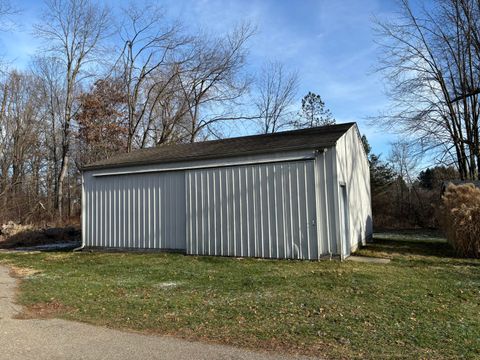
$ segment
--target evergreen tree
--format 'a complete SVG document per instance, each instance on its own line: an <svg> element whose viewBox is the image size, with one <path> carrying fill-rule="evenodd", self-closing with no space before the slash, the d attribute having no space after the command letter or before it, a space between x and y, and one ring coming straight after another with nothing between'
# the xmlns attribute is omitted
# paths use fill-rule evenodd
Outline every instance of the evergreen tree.
<svg viewBox="0 0 480 360"><path fill-rule="evenodd" d="M395 173L391 166L380 159L381 155L377 155L371 152L371 147L365 135L364 134L361 138L365 151L367 155L370 167L370 177L372 193L373 194L380 192L394 182L395 178Z"/></svg>
<svg viewBox="0 0 480 360"><path fill-rule="evenodd" d="M295 128L308 128L312 127L330 125L335 124L335 120L332 115L331 111L326 107L324 102L319 95L312 92L308 92L308 94L303 97L302 101L301 110L298 118L293 124Z"/></svg>

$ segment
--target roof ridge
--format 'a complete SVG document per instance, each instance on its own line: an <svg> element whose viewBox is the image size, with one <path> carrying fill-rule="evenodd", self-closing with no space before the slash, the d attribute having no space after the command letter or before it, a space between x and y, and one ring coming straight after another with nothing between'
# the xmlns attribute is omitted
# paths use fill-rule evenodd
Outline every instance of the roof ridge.
<svg viewBox="0 0 480 360"><path fill-rule="evenodd" d="M330 130L333 128L339 128L350 127L356 124L355 122L348 122L344 123L328 125L319 126L307 128L286 130L273 133L268 133L254 134L241 136L229 137L221 139L207 140L196 142L190 143L186 143L166 144L166 146L173 145L182 145L189 144L208 143L219 142L238 139L245 139L252 138L267 137L296 134L313 132L316 130Z"/></svg>
<svg viewBox="0 0 480 360"><path fill-rule="evenodd" d="M330 130L333 128L343 128L348 126L349 128L357 123L353 122L347 122L349 123L344 123L328 125L314 127L308 128L296 129L274 132L276 133L268 133L254 134L242 136L229 137L220 139L207 140L194 142L190 142L170 143L162 144L154 147L137 149L133 150L134 151L156 150L161 147L172 146L179 146L210 143L230 141L238 139L247 139L263 137L270 137L286 135L290 135L313 132L317 130L322 130L326 129Z"/></svg>

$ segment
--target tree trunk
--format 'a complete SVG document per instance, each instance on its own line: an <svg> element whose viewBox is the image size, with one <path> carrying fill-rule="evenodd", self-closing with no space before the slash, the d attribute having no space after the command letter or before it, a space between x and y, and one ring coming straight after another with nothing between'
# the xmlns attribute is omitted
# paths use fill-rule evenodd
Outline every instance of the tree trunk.
<svg viewBox="0 0 480 360"><path fill-rule="evenodd" d="M72 114L73 90L73 85L75 81L75 73L70 77L70 67L67 72L67 91L65 105L65 112L62 145L62 153L61 166L59 175L58 180L57 195L56 199L59 218L63 220L64 213L63 209L64 185L64 181L68 171L69 159L70 131L71 118Z"/></svg>
<svg viewBox="0 0 480 360"><path fill-rule="evenodd" d="M56 198L58 212L60 219L62 219L64 214L63 211L63 207L64 185L64 181L67 173L68 167L69 158L67 154L65 152L62 157L62 163L60 173L58 178L57 199Z"/></svg>

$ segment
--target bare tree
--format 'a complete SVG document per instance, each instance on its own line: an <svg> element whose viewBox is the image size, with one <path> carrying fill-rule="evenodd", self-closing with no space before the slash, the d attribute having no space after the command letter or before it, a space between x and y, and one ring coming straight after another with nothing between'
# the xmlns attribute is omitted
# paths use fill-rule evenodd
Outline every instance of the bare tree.
<svg viewBox="0 0 480 360"><path fill-rule="evenodd" d="M190 122L186 129L189 134L189 141L194 142L204 130L214 131L215 125L228 121L251 119L256 117L239 114L240 100L246 93L250 85L250 81L243 71L246 62L247 48L247 42L254 33L254 29L248 23L237 27L225 36L211 38L204 36L197 38L192 59L179 74L181 90L188 103L187 109Z"/></svg>
<svg viewBox="0 0 480 360"><path fill-rule="evenodd" d="M123 151L171 143L192 141L218 133L236 120L256 119L239 109L245 102L250 83L246 67L248 49L247 43L254 30L249 26L235 27L230 33L213 36L202 34L187 35L181 25L170 21L157 6L129 7L118 29L119 38L110 44L121 44L111 61L104 55L110 33L108 11L91 0L46 0L41 22L35 26L35 35L43 40L44 48L32 59L30 70L22 72L6 69L0 73L0 220L39 221L64 221L66 217L78 211L80 198L79 165ZM11 8L2 6L8 2L0 0L0 15L9 14ZM277 109L272 116L279 118L283 111ZM109 66L106 70L102 67L107 60Z"/></svg>
<svg viewBox="0 0 480 360"><path fill-rule="evenodd" d="M43 39L51 56L59 60L63 65L65 88L65 96L63 109L60 170L58 176L58 185L56 199L56 204L60 216L63 217L64 180L68 172L72 122L75 114L75 93L82 78L81 73L95 57L100 44L108 34L109 18L107 8L94 5L88 0L47 0L42 23L35 26L37 36Z"/></svg>
<svg viewBox="0 0 480 360"><path fill-rule="evenodd" d="M388 161L391 165L394 172L403 179L409 184L412 184L416 178L418 165L420 159L416 151L412 145L405 141L397 141L392 143Z"/></svg>
<svg viewBox="0 0 480 360"><path fill-rule="evenodd" d="M255 103L258 113L261 129L263 133L274 133L291 124L292 120L290 117L293 113L291 110L297 92L298 84L298 77L297 73L290 73L286 72L283 65L277 62L272 62L264 65L259 81L257 85L258 97Z"/></svg>
<svg viewBox="0 0 480 360"><path fill-rule="evenodd" d="M9 0L1 0L0 3L0 16L3 16L11 14L14 10Z"/></svg>
<svg viewBox="0 0 480 360"><path fill-rule="evenodd" d="M383 72L389 84L389 94L392 100L392 110L378 118L384 126L392 127L422 146L423 151L429 152L445 165L456 164L462 179L479 178L480 168L479 125L480 107L480 23L480 2L473 0L446 0L439 2L425 3L418 12L414 11L407 0L402 0L401 5L401 17L391 22L377 22L384 52L379 70Z"/></svg>
<svg viewBox="0 0 480 360"><path fill-rule="evenodd" d="M148 142L155 118L155 111L164 94L170 91L172 83L176 77L180 64L186 62L184 49L190 43L190 38L181 35L181 27L175 23L168 23L161 8L151 5L140 9L132 5L124 10L125 18L119 29L122 43L124 44L115 68L123 82L127 96L128 114L128 134L127 151L129 152L135 147L147 147Z"/></svg>
<svg viewBox="0 0 480 360"><path fill-rule="evenodd" d="M38 80L31 75L13 70L8 73L1 85L2 91L0 101L2 105L0 115L0 176L2 180L0 184L0 197L3 205L0 215L5 217L5 213L15 216L20 219L24 218L23 210L28 209L28 205L39 196L38 182L41 162L41 134L38 130L42 119L41 114L38 110L40 103L37 90ZM33 182L37 185L32 187Z"/></svg>
<svg viewBox="0 0 480 360"><path fill-rule="evenodd" d="M3 31L9 30L13 27L14 29L15 25L12 19L12 15L17 15L21 12L20 11L17 7L13 5L11 1L7 0L0 0L0 30Z"/></svg>
<svg viewBox="0 0 480 360"><path fill-rule="evenodd" d="M245 64L246 50L246 42L253 33L252 27L245 25L240 27L223 37L211 37L204 35L184 36L181 24L168 22L161 8L150 5L146 9L132 6L125 11L126 16L120 28L121 40L124 45L114 69L118 76L123 79L128 103L129 138L127 151L134 149L175 141L194 141L203 130L210 130L218 122L247 118L234 110L237 100L245 94L249 83L242 71Z"/></svg>
<svg viewBox="0 0 480 360"><path fill-rule="evenodd" d="M32 70L34 74L39 80L39 96L43 99L38 110L43 112L44 121L41 125L41 130L44 134L43 150L45 155L46 169L46 184L45 188L47 195L49 211L56 203L60 167L62 136L63 138L62 124L64 123L65 99L66 94L65 87L63 65L59 59L52 57L39 56L33 59Z"/></svg>
<svg viewBox="0 0 480 360"><path fill-rule="evenodd" d="M190 121L188 113L188 102L180 91L179 78L177 75L170 83L167 89L162 89L164 94L158 94L155 98L159 100L152 108L152 115L155 119L152 123L153 130L152 134L153 144L160 145L167 143L173 143L186 142L189 138L187 129Z"/></svg>
<svg viewBox="0 0 480 360"><path fill-rule="evenodd" d="M418 150L414 144L401 140L393 143L391 149L388 160L391 167L396 176L396 180L393 183L394 193L397 210L397 214L402 217L412 217L416 218L417 225L422 223L423 214L427 213L423 199L420 195L417 186L418 167L421 160Z"/></svg>

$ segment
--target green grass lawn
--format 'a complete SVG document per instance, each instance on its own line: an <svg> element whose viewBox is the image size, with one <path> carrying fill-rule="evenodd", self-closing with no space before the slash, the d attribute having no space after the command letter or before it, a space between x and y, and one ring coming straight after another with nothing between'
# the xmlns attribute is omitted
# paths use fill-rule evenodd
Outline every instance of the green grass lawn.
<svg viewBox="0 0 480 360"><path fill-rule="evenodd" d="M359 251L359 255L390 257L389 265L332 261L308 262L182 256L178 254L70 253L0 254L0 262L41 271L23 278L20 285L19 302L32 309L45 307L56 303L54 316L116 328L179 336L254 348L322 355L332 358L449 358L474 358L480 355L480 261L454 258L444 240L431 235L421 237L412 233L376 235L376 242Z"/></svg>

